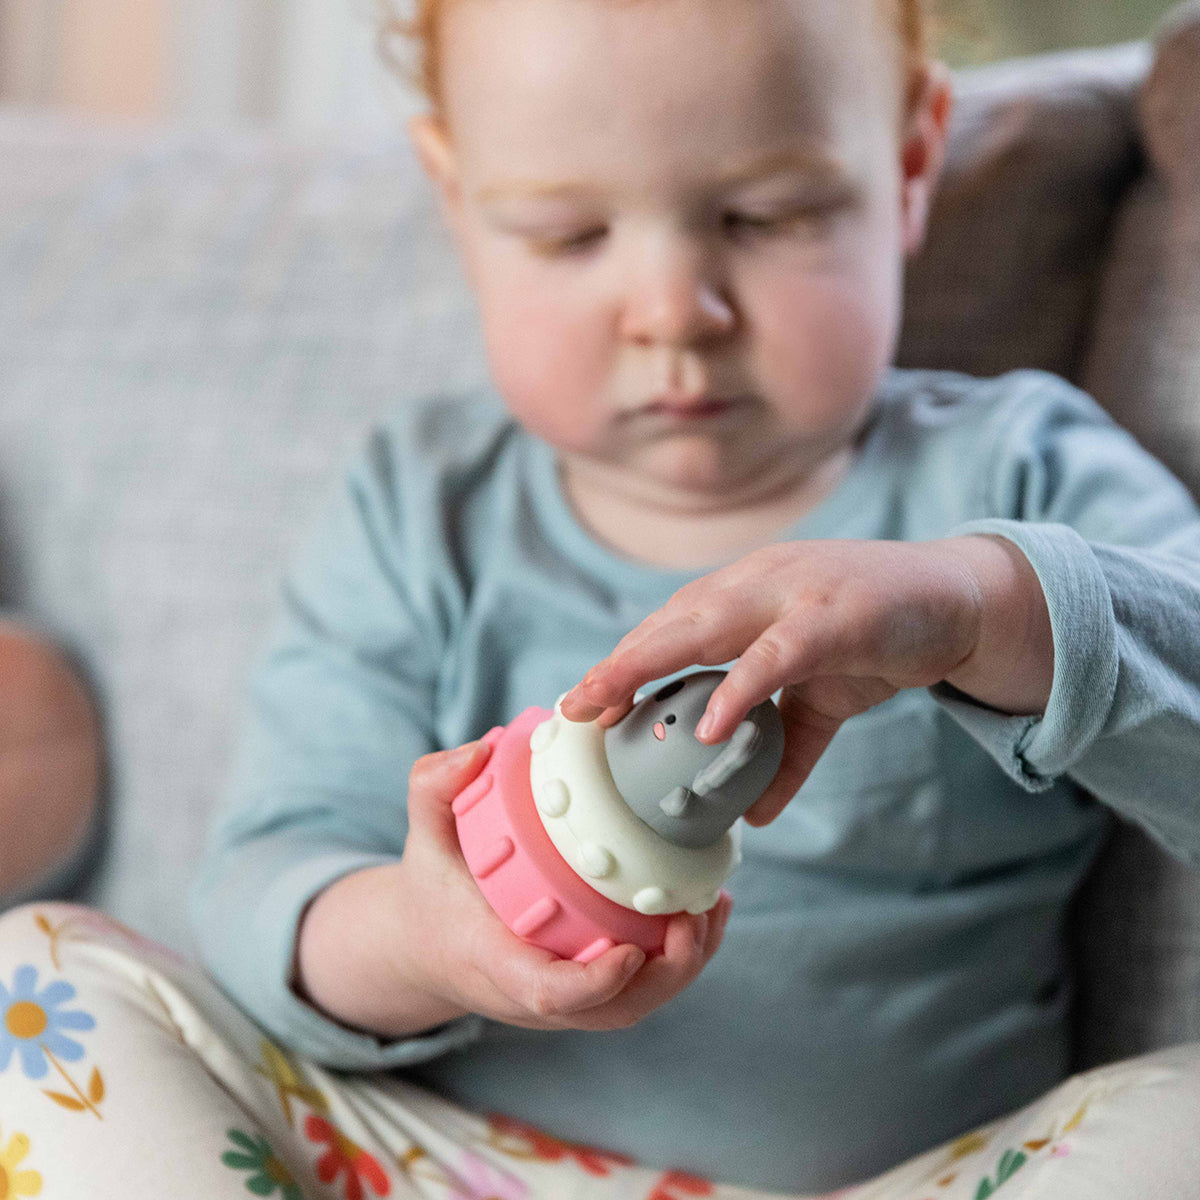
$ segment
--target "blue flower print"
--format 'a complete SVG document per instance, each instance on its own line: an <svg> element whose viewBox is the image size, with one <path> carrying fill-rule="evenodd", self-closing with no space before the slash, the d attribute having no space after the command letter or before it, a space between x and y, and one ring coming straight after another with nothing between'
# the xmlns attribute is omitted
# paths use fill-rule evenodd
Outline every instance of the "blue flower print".
<svg viewBox="0 0 1200 1200"><path fill-rule="evenodd" d="M83 1011L59 1011L57 1007L77 995L74 986L64 981L52 981L41 992L37 992L37 968L26 963L16 969L12 993L0 982L0 1071L7 1070L14 1048L19 1050L23 1072L31 1079L41 1079L48 1072L47 1053L70 1062L83 1058L84 1048L80 1043L64 1035L61 1030L89 1030L95 1027L95 1018Z"/></svg>

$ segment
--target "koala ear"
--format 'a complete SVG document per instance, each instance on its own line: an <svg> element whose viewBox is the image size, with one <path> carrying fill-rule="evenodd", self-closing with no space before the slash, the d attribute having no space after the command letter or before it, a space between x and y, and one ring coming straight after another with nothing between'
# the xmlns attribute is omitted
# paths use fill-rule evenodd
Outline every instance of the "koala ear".
<svg viewBox="0 0 1200 1200"><path fill-rule="evenodd" d="M693 792L682 786L677 786L669 793L661 798L659 802L659 807L666 815L676 818L685 816L695 797Z"/></svg>
<svg viewBox="0 0 1200 1200"><path fill-rule="evenodd" d="M702 797L724 784L753 757L762 740L761 731L755 723L745 719L736 729L717 757L698 772L692 784L692 791Z"/></svg>

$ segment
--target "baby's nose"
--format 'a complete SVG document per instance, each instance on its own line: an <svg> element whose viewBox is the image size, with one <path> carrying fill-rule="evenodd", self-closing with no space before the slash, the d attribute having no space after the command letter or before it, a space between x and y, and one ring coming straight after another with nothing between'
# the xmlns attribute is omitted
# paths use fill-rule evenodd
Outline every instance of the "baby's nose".
<svg viewBox="0 0 1200 1200"><path fill-rule="evenodd" d="M726 295L716 270L706 264L699 253L675 250L662 254L657 262L644 267L629 286L624 315L624 332L627 337L640 342L690 345L729 333L736 326L736 316L732 302Z"/></svg>

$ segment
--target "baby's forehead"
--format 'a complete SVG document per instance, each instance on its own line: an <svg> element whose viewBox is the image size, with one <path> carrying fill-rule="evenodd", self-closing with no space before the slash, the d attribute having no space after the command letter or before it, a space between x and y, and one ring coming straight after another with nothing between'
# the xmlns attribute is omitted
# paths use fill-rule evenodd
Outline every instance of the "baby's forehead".
<svg viewBox="0 0 1200 1200"><path fill-rule="evenodd" d="M449 118L471 121L492 134L504 121L535 131L548 129L561 114L564 137L619 136L633 109L641 119L666 126L706 120L716 129L729 115L747 121L782 113L804 126L824 108L861 105L865 98L891 99L892 85L879 86L893 55L881 50L876 21L862 21L863 15L879 13L879 0L455 0L448 11L443 68Z"/></svg>
<svg viewBox="0 0 1200 1200"><path fill-rule="evenodd" d="M428 25L449 55L462 43L465 30L476 29L477 37L468 41L472 66L504 62L536 81L563 58L617 54L620 66L633 67L636 57L655 55L678 63L704 51L724 62L751 57L764 40L778 53L801 57L812 68L855 57L866 46L894 51L900 24L896 18L897 10L918 0L431 0L428 8L438 17Z"/></svg>

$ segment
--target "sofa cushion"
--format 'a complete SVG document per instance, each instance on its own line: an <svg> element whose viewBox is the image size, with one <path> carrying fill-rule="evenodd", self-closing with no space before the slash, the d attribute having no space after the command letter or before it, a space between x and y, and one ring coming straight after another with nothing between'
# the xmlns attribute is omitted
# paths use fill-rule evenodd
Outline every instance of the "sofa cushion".
<svg viewBox="0 0 1200 1200"><path fill-rule="evenodd" d="M1005 62L959 75L945 170L931 215L930 237L908 270L905 319L898 359L903 365L952 368L986 376L1021 367L1038 367L1076 378L1116 200L1141 166L1132 97L1149 64L1146 45L1130 45Z"/></svg>
<svg viewBox="0 0 1200 1200"><path fill-rule="evenodd" d="M107 129L9 112L0 119L0 504L3 592L84 656L100 689L108 720L113 790L107 848L86 898L179 950L190 946L183 900L212 807L224 785L243 680L274 605L284 559L369 421L410 394L474 384L483 370L471 304L410 156L397 138L350 137L304 146L263 133Z"/></svg>
<svg viewBox="0 0 1200 1200"><path fill-rule="evenodd" d="M1200 140L1200 3L1194 2L1174 12L1162 30L1160 48L1138 104L1142 137L1155 169L1144 174L1129 191L1120 208L1104 270L1081 382L1123 426L1129 429L1200 495Z"/></svg>
<svg viewBox="0 0 1200 1200"><path fill-rule="evenodd" d="M1173 12L1157 36L1158 52L1138 105L1143 138L1155 169L1137 181L1121 207L1104 275L1082 382L1121 424L1129 429L1200 497L1200 153L1200 4L1194 1ZM1174 860L1139 830L1122 826L1095 868L1081 896L1075 925L1080 966L1079 1065L1088 1066L1157 1046L1200 1038L1200 874Z"/></svg>

